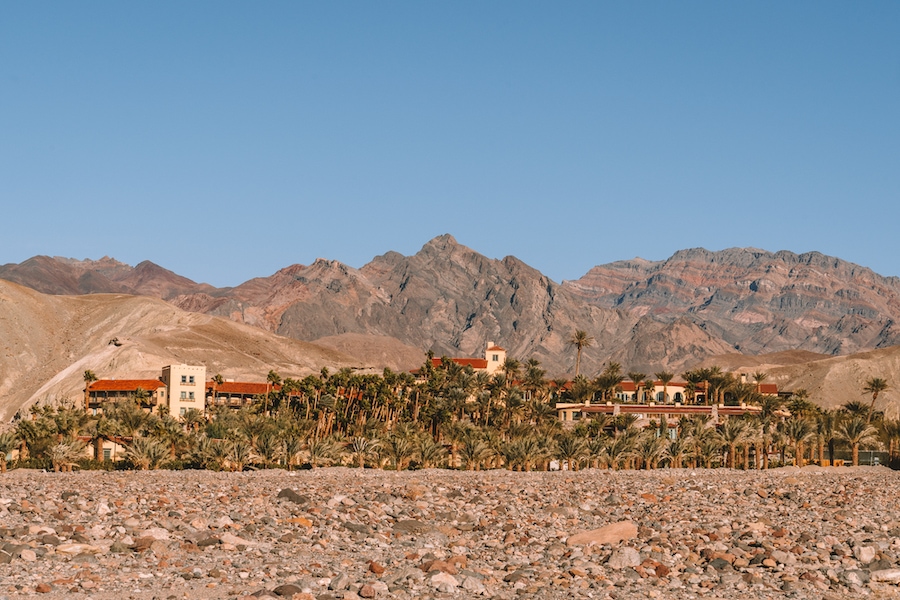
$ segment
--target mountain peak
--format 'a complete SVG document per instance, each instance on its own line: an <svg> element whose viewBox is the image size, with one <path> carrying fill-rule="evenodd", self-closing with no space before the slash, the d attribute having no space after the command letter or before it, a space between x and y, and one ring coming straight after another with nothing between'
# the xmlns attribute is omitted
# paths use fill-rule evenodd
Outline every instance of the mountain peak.
<svg viewBox="0 0 900 600"><path fill-rule="evenodd" d="M423 251L427 248L434 249L446 249L461 246L451 234L443 234L432 239L423 246Z"/></svg>

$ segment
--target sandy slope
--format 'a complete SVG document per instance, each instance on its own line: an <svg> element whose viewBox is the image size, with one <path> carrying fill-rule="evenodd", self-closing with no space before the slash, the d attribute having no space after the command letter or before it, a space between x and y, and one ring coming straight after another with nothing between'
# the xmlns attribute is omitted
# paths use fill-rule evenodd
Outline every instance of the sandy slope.
<svg viewBox="0 0 900 600"><path fill-rule="evenodd" d="M329 369L366 366L338 351L283 337L216 317L183 311L161 300L146 297L106 294L83 296L48 296L5 281L0 281L0 421L7 421L21 408L40 401L78 400L82 397L84 369L92 369L100 378L119 377L157 378L163 365L176 363L205 364L210 374L219 373L228 378L263 380L271 368L283 375L297 377L316 372L326 365ZM108 342L116 337L123 344L117 347Z"/></svg>

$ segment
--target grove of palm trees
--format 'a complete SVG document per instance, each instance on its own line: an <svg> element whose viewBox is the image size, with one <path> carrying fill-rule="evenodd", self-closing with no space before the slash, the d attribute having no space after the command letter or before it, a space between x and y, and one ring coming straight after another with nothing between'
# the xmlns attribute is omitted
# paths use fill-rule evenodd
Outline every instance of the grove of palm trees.
<svg viewBox="0 0 900 600"><path fill-rule="evenodd" d="M900 423L874 410L877 395L888 387L884 379L870 380L863 391L873 396L872 402L850 401L838 410L821 410L800 390L785 402L758 392L764 374L756 374L756 385L739 381L715 367L682 373L688 403L696 402L696 392L703 391L708 402L739 402L761 407L758 414L712 422L707 416L682 417L677 423L653 422L638 428L635 416L598 414L565 428L556 416L556 402L608 401L625 379L618 364L608 364L593 380L580 375L572 382L548 380L538 361L507 359L502 371L492 377L445 358L435 367L430 356L417 375L386 370L380 375L355 374L348 369L294 380L269 372L270 391L245 409L211 408L207 414L191 410L179 419L165 413L153 414L140 409L140 399L108 404L96 415L78 408L38 407L0 436L0 470L7 470L7 456L18 450L14 465L59 471L98 468L231 470L280 468L288 470L336 465L393 470L433 468L531 470L601 468L609 469L710 468L762 469L784 464L833 463L842 455L859 465L861 449L886 451L891 466L900 461ZM628 372L638 392L653 385L641 372ZM666 387L675 375L661 371L655 375ZM103 444L114 440L116 450L104 457Z"/></svg>

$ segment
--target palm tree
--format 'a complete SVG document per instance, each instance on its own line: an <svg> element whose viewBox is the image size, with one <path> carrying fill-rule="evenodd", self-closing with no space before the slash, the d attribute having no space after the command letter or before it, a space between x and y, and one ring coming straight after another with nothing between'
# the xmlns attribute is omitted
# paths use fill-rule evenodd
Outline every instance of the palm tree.
<svg viewBox="0 0 900 600"><path fill-rule="evenodd" d="M859 465L859 449L861 445L866 444L876 439L877 434L877 430L860 417L852 417L842 422L838 429L839 437L851 445L852 461L853 466Z"/></svg>
<svg viewBox="0 0 900 600"><path fill-rule="evenodd" d="M325 438L321 439L311 438L307 442L307 451L311 468L315 469L322 463L327 463L334 459L335 449L334 443L329 439Z"/></svg>
<svg viewBox="0 0 900 600"><path fill-rule="evenodd" d="M806 418L798 417L793 417L784 423L783 433L786 437L794 446L794 466L803 466L804 444L814 436L814 430L812 424Z"/></svg>
<svg viewBox="0 0 900 600"><path fill-rule="evenodd" d="M164 460L170 456L168 445L154 438L137 436L133 438L131 443L126 451L126 458L140 470L154 469Z"/></svg>
<svg viewBox="0 0 900 600"><path fill-rule="evenodd" d="M892 468L896 468L898 446L900 446L900 420L894 419L884 419L879 426L879 434L882 442L888 450L888 460L887 464Z"/></svg>
<svg viewBox="0 0 900 600"><path fill-rule="evenodd" d="M85 383L85 388L84 407L86 412L89 408L90 393L89 389L92 382L97 381L98 379L95 373L91 370L85 370L83 374L83 378Z"/></svg>
<svg viewBox="0 0 900 600"><path fill-rule="evenodd" d="M0 473L5 473L7 469L7 457L12 451L18 447L19 441L14 431L8 431L0 434Z"/></svg>
<svg viewBox="0 0 900 600"><path fill-rule="evenodd" d="M75 439L70 439L56 444L50 451L50 457L51 463L55 472L66 471L71 471L74 464L75 466L79 459L85 458L85 444Z"/></svg>
<svg viewBox="0 0 900 600"><path fill-rule="evenodd" d="M276 371L270 370L267 375L266 382L267 380L267 386L264 401L265 401L264 408L264 414L269 415L269 402L272 390L277 386L281 384L281 377Z"/></svg>
<svg viewBox="0 0 900 600"><path fill-rule="evenodd" d="M446 450L442 445L437 443L431 435L427 433L419 436L416 448L416 452L422 468L432 468L444 463L446 456Z"/></svg>
<svg viewBox="0 0 900 600"><path fill-rule="evenodd" d="M634 398L635 402L639 403L641 402L640 393L644 378L646 377L646 374L638 371L632 371L627 373L628 378L634 383L635 389L635 394Z"/></svg>
<svg viewBox="0 0 900 600"><path fill-rule="evenodd" d="M617 470L625 461L631 457L636 446L638 437L640 432L632 426L617 432L610 441L607 447L608 464L613 470Z"/></svg>
<svg viewBox="0 0 900 600"><path fill-rule="evenodd" d="M218 373L211 378L211 405L214 407L217 399L218 388L224 381L224 377Z"/></svg>
<svg viewBox="0 0 900 600"><path fill-rule="evenodd" d="M669 398L668 399L667 387L674 377L673 373L665 371L661 371L654 374L655 377L662 383L663 387L663 403L667 403Z"/></svg>
<svg viewBox="0 0 900 600"><path fill-rule="evenodd" d="M383 447L386 456L390 458L396 471L400 471L404 470L409 462L415 455L414 437L400 432L392 435L387 439Z"/></svg>
<svg viewBox="0 0 900 600"><path fill-rule="evenodd" d="M728 468L735 468L735 461L736 447L743 444L747 441L747 425L742 419L733 417L726 419L719 433L722 442L728 447L728 452L726 466Z"/></svg>
<svg viewBox="0 0 900 600"><path fill-rule="evenodd" d="M464 438L460 451L460 455L463 463L468 470L480 470L483 463L491 456L492 452L489 445L477 435L469 435Z"/></svg>
<svg viewBox="0 0 900 600"><path fill-rule="evenodd" d="M242 471L246 465L252 461L253 457L253 445L247 440L242 438L234 441L230 446L231 452L228 458L232 471Z"/></svg>
<svg viewBox="0 0 900 600"><path fill-rule="evenodd" d="M631 453L632 457L639 460L646 470L656 468L659 461L665 457L668 444L668 438L657 435L657 431L651 428L647 428L637 439L636 445Z"/></svg>
<svg viewBox="0 0 900 600"><path fill-rule="evenodd" d="M824 465L824 450L827 445L829 454L829 464L833 465L836 440L838 439L838 429L842 416L841 412L834 410L827 410L816 415L816 435L819 448L818 455L820 465Z"/></svg>
<svg viewBox="0 0 900 600"><path fill-rule="evenodd" d="M284 439L284 446L283 446L285 462L288 468L288 471L292 471L293 467L296 463L298 457L303 449L303 438L297 435L289 434Z"/></svg>
<svg viewBox="0 0 900 600"><path fill-rule="evenodd" d="M865 417L869 412L869 405L862 401L852 400L842 404L840 411L847 416L852 417Z"/></svg>
<svg viewBox="0 0 900 600"><path fill-rule="evenodd" d="M668 442L668 446L665 453L668 458L670 466L673 468L682 468L684 459L690 452L690 448L688 442L688 438L685 436L680 436Z"/></svg>
<svg viewBox="0 0 900 600"><path fill-rule="evenodd" d="M268 468L277 461L284 454L284 442L277 435L271 432L266 432L258 437L254 447L255 455L262 461L264 468Z"/></svg>
<svg viewBox="0 0 900 600"><path fill-rule="evenodd" d="M568 343L576 347L577 351L576 357L575 376L577 378L579 374L582 352L583 349L592 346L595 339L583 330L576 330L573 335L569 338Z"/></svg>
<svg viewBox="0 0 900 600"><path fill-rule="evenodd" d="M556 457L562 462L566 462L567 470L572 471L577 470L578 464L589 454L589 448L585 439L572 433L565 433L557 437L556 442Z"/></svg>
<svg viewBox="0 0 900 600"><path fill-rule="evenodd" d="M866 423L870 424L874 413L875 403L880 393L889 389L888 383L886 379L876 377L872 377L867 380L863 389L864 393L872 394L872 399L867 418Z"/></svg>
<svg viewBox="0 0 900 600"><path fill-rule="evenodd" d="M761 394L761 386L762 382L768 378L768 373L763 372L759 371L754 373L753 372L753 377L756 383L756 392Z"/></svg>
<svg viewBox="0 0 900 600"><path fill-rule="evenodd" d="M367 459L377 452L381 445L379 440L360 436L355 436L345 443L345 444L351 455L352 459L357 465L361 469L365 467L365 463Z"/></svg>

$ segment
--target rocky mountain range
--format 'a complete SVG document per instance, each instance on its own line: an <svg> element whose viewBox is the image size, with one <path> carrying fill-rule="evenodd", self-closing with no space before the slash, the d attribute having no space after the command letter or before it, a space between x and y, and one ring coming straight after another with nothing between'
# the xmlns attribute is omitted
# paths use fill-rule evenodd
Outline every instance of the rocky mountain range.
<svg viewBox="0 0 900 600"><path fill-rule="evenodd" d="M618 308L631 314L652 316L656 321L668 323L687 318L743 354L753 354L795 349L837 355L900 344L900 329L896 326L900 312L900 278L879 276L870 269L815 252L800 254L784 251L772 253L759 250L734 248L718 252L697 249L680 251L665 261L653 262L635 259L595 267L579 280L565 283L565 287L593 305Z"/></svg>
<svg viewBox="0 0 900 600"><path fill-rule="evenodd" d="M375 367L412 368L419 365L426 350L449 356L479 356L488 340L504 345L515 358L538 358L551 376L572 375L576 355L567 340L576 329L586 330L595 340L584 352L582 372L592 375L611 359L630 369L652 372L665 369L677 372L728 355L746 356L802 350L812 358L843 356L898 345L900 338L895 322L900 314L900 280L818 253L767 252L753 249L732 249L716 252L698 249L680 251L667 260L654 262L637 259L596 266L580 279L557 283L514 257L490 259L444 235L433 239L411 257L390 251L358 269L324 258L309 265L295 265L228 289L199 284L147 261L133 267L107 257L96 261L41 257L0 267L0 278L52 295L86 295L72 302L98 301L94 293L156 297L183 311L219 317L287 338L317 343L318 352L328 347L347 364ZM785 383L797 377L784 375Z"/></svg>

